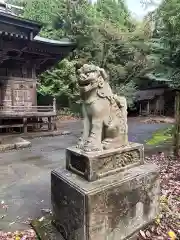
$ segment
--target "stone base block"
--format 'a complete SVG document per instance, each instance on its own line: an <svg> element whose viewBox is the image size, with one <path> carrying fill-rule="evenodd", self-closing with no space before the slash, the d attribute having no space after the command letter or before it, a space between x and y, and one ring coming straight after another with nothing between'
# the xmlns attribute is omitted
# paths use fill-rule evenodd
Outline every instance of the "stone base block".
<svg viewBox="0 0 180 240"><path fill-rule="evenodd" d="M22 139L18 139L20 140L16 142L18 143L15 143L15 148L18 149L31 147L31 142L23 139L21 138Z"/></svg>
<svg viewBox="0 0 180 240"><path fill-rule="evenodd" d="M72 171L77 174L83 177L89 181L94 181L100 179L109 175L116 174L121 171L123 171L128 168L131 168L135 166L140 165L144 163L144 145L137 143L129 143L128 145L118 148L108 150L104 150L99 152L86 153L81 150L74 147L68 148L66 151L66 168L70 171Z"/></svg>
<svg viewBox="0 0 180 240"><path fill-rule="evenodd" d="M0 146L0 152L2 152L16 149L27 148L31 146L31 142L28 141L23 139L24 138L18 137L7 137L3 139L2 140Z"/></svg>
<svg viewBox="0 0 180 240"><path fill-rule="evenodd" d="M15 148L14 144L0 144L0 152L9 151L14 149Z"/></svg>
<svg viewBox="0 0 180 240"><path fill-rule="evenodd" d="M65 169L59 169L52 172L51 181L53 216L55 220L57 228L61 233L65 240L122 240L127 239L135 232L145 225L151 222L156 216L159 210L159 191L160 193L158 174L159 176L158 169L155 165L148 164L132 168L120 173L100 179L100 180L92 182L88 182L75 174Z"/></svg>

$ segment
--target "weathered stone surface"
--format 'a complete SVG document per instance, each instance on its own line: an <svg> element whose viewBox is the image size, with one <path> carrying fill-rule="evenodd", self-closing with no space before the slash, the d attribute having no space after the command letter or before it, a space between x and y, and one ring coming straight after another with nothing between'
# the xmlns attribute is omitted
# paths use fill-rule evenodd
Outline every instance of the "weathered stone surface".
<svg viewBox="0 0 180 240"><path fill-rule="evenodd" d="M15 144L11 144L13 143L9 144L0 144L0 152L2 152L12 150L15 148Z"/></svg>
<svg viewBox="0 0 180 240"><path fill-rule="evenodd" d="M114 94L113 93L109 84L107 80L108 77L104 69L97 66L93 65L84 64L79 70L79 78L78 85L79 83L80 94L83 104L82 110L83 110L84 125L83 134L77 146L78 148L82 149L86 152L100 151L103 149L107 149L118 148L128 143L128 139L127 114L127 103L125 97L120 97Z"/></svg>
<svg viewBox="0 0 180 240"><path fill-rule="evenodd" d="M53 213L58 227L64 238L68 240L123 240L129 237L140 228L154 219L159 209L159 191L158 168L154 165L143 165L129 169L115 175L109 176L93 182L88 182L77 175L64 169L59 169L52 172L52 180L51 184Z"/></svg>
<svg viewBox="0 0 180 240"><path fill-rule="evenodd" d="M32 221L31 224L39 238L39 239L44 240L64 240L64 239L60 233L58 232L53 223L53 218L51 214L44 216L38 219Z"/></svg>
<svg viewBox="0 0 180 240"><path fill-rule="evenodd" d="M78 149L74 147L68 148L66 151L66 166L68 170L72 171L77 174L80 175L89 181L94 181L101 178L105 177L109 175L115 174L128 168L143 164L144 162L144 148L142 144L134 143L130 143L123 147L115 149L106 150L99 152L95 152L87 153Z"/></svg>
<svg viewBox="0 0 180 240"><path fill-rule="evenodd" d="M10 150L24 148L29 147L31 146L31 142L28 141L20 137L11 137L7 136L9 137L3 137L5 138L1 139L0 150L0 152L8 151Z"/></svg>
<svg viewBox="0 0 180 240"><path fill-rule="evenodd" d="M23 139L21 137L15 144L15 148L17 149L29 147L31 146L31 142Z"/></svg>
<svg viewBox="0 0 180 240"><path fill-rule="evenodd" d="M129 143L127 135L128 131L127 124L127 106L126 99L113 94L111 89L107 81L107 76L104 70L94 65L89 65L85 64L79 71L80 76L79 81L80 95L83 102L84 127L83 135L76 147L68 148L66 152L66 169L61 169L52 172L52 178L51 187L53 212L57 228L66 240L124 240L129 238L140 228L152 221L158 212L159 202L159 189L158 170L156 166L152 165L144 165L144 149L143 145L135 143Z"/></svg>

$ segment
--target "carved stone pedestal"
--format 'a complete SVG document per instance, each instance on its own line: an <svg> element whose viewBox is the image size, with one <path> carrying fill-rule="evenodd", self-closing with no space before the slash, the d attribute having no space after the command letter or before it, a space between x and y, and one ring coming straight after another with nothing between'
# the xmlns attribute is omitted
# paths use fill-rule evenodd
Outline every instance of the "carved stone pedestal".
<svg viewBox="0 0 180 240"><path fill-rule="evenodd" d="M128 148L111 150L108 154L104 151L95 155L91 155L78 152L74 149L67 149L67 169L59 169L52 172L51 184L53 213L57 228L61 233L65 240L123 240L127 239L133 234L141 228L152 221L157 216L159 205L159 190L158 169L155 165L147 164L143 164L143 152L142 145L133 145ZM127 163L127 157L132 167L128 167L120 165L123 161ZM76 163L72 162L74 158ZM133 150L133 154L129 153ZM112 170L117 169L117 172Z"/></svg>
<svg viewBox="0 0 180 240"><path fill-rule="evenodd" d="M86 153L74 147L68 148L66 151L66 168L71 171L81 176L89 181L94 181L110 175L112 175L125 170L126 169L134 167L140 165L144 163L144 148L143 144L129 142L129 144L120 148L106 150L98 152L94 152Z"/></svg>

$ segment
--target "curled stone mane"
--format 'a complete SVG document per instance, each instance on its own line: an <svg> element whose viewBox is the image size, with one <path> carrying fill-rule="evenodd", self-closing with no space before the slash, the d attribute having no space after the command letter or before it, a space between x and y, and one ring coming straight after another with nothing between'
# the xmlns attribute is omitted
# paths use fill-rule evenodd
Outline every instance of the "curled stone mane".
<svg viewBox="0 0 180 240"><path fill-rule="evenodd" d="M99 81L103 83L99 86L99 87L97 91L97 95L102 98L107 98L112 104L113 99L114 99L113 97L114 95L108 82L108 77L104 69L100 68L99 67L100 74Z"/></svg>
<svg viewBox="0 0 180 240"><path fill-rule="evenodd" d="M107 98L111 103L113 100L113 94L110 86L108 82L108 76L105 70L104 69L99 67L92 64L91 65L87 64L85 64L79 69L79 73L95 72L97 73L97 77L96 81L98 81L99 85L98 83L97 93L98 97L103 98Z"/></svg>

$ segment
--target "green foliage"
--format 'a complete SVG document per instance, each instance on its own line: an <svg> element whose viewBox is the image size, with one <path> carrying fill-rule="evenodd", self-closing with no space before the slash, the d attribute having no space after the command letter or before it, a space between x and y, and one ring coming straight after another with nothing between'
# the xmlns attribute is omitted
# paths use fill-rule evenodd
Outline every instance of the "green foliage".
<svg viewBox="0 0 180 240"><path fill-rule="evenodd" d="M170 87L176 88L180 88L180 14L179 16L180 8L180 2L177 0L163 0L159 7L158 7L153 14L153 20L155 24L154 35L156 42L156 56L159 62L157 62L155 74L160 77L165 78L170 81L166 82L169 83Z"/></svg>
<svg viewBox="0 0 180 240"><path fill-rule="evenodd" d="M72 56L60 63L52 70L45 73L39 77L40 83L39 92L42 94L49 94L57 97L65 102L73 102L77 97L77 89L76 82L75 65L80 66L84 63L88 62L96 64L106 69L110 77L110 84L115 91L120 94L125 95L128 99L129 106L133 106L133 95L136 89L137 82L140 77L149 72L154 68L151 52L151 45L148 43L152 33L148 20L141 23L137 23L132 18L124 0L99 0L93 4L86 0L75 1L73 0L21 0L16 0L25 7L23 15L24 17L44 23L44 27L40 33L41 36L50 38L59 39L63 37L67 37L76 41L77 47Z"/></svg>
<svg viewBox="0 0 180 240"><path fill-rule="evenodd" d="M131 17L127 6L125 1L123 0L117 0L119 1L113 0L98 0L96 5L96 9L99 14L100 12L101 19L105 19L112 23L117 27L119 27L122 29L127 30L127 28L133 28L134 26L133 22L131 21Z"/></svg>
<svg viewBox="0 0 180 240"><path fill-rule="evenodd" d="M56 99L62 98L65 105L69 104L73 101L77 99L78 92L77 89L76 66L75 68L76 61L68 61L67 59L63 59L53 70L49 70L44 73L40 76L40 83L39 87L38 92L43 95L48 95L58 98Z"/></svg>
<svg viewBox="0 0 180 240"><path fill-rule="evenodd" d="M121 84L118 86L117 87L115 90L115 92L116 92L120 95L122 95L126 97L128 106L130 107L128 108L133 108L134 106L134 91L136 90L136 86L134 82L132 81L129 82L125 84Z"/></svg>

